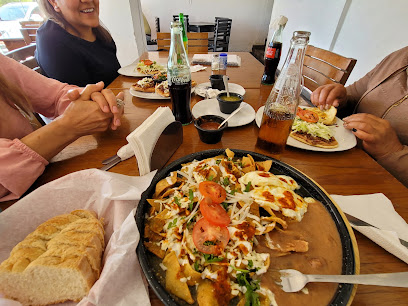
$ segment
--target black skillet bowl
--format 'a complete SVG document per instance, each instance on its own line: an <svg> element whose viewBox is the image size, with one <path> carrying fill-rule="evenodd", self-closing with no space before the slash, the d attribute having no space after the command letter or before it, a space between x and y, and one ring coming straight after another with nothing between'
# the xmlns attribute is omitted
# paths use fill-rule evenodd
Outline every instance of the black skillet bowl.
<svg viewBox="0 0 408 306"><path fill-rule="evenodd" d="M140 264L150 286L162 302L166 305L188 305L187 303L170 294L165 290L164 283L165 278L164 273L159 266L161 259L149 252L145 247L143 243L143 238L145 215L150 207L147 200L153 196L156 184L162 179L166 177L169 173L180 169L182 164L190 162L194 160L201 160L219 155L224 153L225 149L217 149L204 151L194 153L181 158L171 163L156 174L150 185L144 192L138 206L135 217L137 226L141 235L140 241L136 250ZM253 152L233 149L235 156L240 157L250 154L255 161L274 160L270 172L277 174L283 174L291 176L302 187L296 192L303 197L312 197L323 204L331 216L335 223L339 233L342 244L343 257L342 260L342 274L347 275L357 274L359 270L359 263L358 250L353 242L355 239L350 227L346 225L337 207L327 193L323 190L311 179L296 169L282 162L267 156ZM340 283L330 305L349 305L354 297L356 289L355 285Z"/></svg>

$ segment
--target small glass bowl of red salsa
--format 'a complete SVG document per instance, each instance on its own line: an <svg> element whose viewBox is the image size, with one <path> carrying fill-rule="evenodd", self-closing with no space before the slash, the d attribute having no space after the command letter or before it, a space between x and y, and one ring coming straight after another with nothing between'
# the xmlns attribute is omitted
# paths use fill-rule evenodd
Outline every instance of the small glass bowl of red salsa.
<svg viewBox="0 0 408 306"><path fill-rule="evenodd" d="M218 129L219 125L224 121L224 117L213 115L205 115L200 117L199 117L194 120L194 124L198 132L200 139L205 143L209 144L213 144L218 143L221 139L224 131L228 125L227 121L222 127Z"/></svg>

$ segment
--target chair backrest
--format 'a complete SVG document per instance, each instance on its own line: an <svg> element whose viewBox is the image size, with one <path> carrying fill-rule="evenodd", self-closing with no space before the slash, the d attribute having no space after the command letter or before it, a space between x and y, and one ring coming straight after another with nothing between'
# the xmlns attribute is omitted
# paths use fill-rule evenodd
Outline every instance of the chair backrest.
<svg viewBox="0 0 408 306"><path fill-rule="evenodd" d="M186 27L186 32L189 32L189 15L184 15L184 20ZM179 15L173 15L173 21L179 21Z"/></svg>
<svg viewBox="0 0 408 306"><path fill-rule="evenodd" d="M327 50L326 50L309 45L306 50L303 67L304 86L313 91L320 86L327 84L336 83L344 85L346 82L357 61L356 59L345 57Z"/></svg>
<svg viewBox="0 0 408 306"><path fill-rule="evenodd" d="M189 53L208 53L208 33L204 32L201 33L189 32L187 33L188 41L188 49ZM159 32L157 34L157 41L158 51L164 50L169 51L171 42L171 33Z"/></svg>
<svg viewBox="0 0 408 306"><path fill-rule="evenodd" d="M34 44L30 44L32 45L24 46L24 47L13 50L5 54L7 56L34 70L42 74L41 68L39 66L34 56L34 53L36 49L36 45Z"/></svg>
<svg viewBox="0 0 408 306"><path fill-rule="evenodd" d="M20 30L27 45L28 45L36 41L36 35L38 28L42 25L43 21L20 21L21 28Z"/></svg>
<svg viewBox="0 0 408 306"><path fill-rule="evenodd" d="M232 19L221 17L215 17L214 39L214 42L212 46L212 50L215 52L218 51L222 51L227 52L229 47L230 34L231 32Z"/></svg>

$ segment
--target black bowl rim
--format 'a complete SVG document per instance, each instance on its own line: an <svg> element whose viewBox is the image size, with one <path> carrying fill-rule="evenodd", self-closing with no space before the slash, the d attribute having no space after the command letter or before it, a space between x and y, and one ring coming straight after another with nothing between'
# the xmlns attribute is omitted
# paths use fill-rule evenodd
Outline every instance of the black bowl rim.
<svg viewBox="0 0 408 306"><path fill-rule="evenodd" d="M203 119L210 117L215 118L220 120L220 122L216 121L216 122L221 124L221 123L226 119L222 117L217 115L204 115L194 119L194 126L199 130L203 132L210 133L215 133L220 132L224 130L228 127L228 122L225 123L220 129L216 130L209 130L201 128L198 123L198 120L202 118Z"/></svg>
<svg viewBox="0 0 408 306"><path fill-rule="evenodd" d="M262 154L250 151L235 149L230 149L239 156L244 156L249 154L253 157L255 161L269 159L273 160L272 169L280 171L286 170L299 184L299 181L309 184L319 196L320 200L332 217L338 230L342 244L343 257L342 262L342 275L351 275L359 273L359 256L355 236L349 224L344 221L344 216L339 210L338 206L322 188L310 178L295 168L283 162ZM155 276L155 271L148 264L147 257L152 256L143 244L144 239L142 234L144 231L145 207L148 207L147 199L154 193L155 187L158 181L167 176L167 174L180 168L180 165L195 160L200 160L225 153L225 149L212 149L193 153L185 156L175 161L156 173L149 187L143 192L135 214L135 221L139 230L140 238L136 251L140 265L147 280L152 289L158 297L165 305L174 306L179 305L173 297L168 293ZM347 284L339 284L336 292L332 300L329 305L335 306L339 305L350 305L357 289L357 285ZM298 184L304 187L304 185Z"/></svg>

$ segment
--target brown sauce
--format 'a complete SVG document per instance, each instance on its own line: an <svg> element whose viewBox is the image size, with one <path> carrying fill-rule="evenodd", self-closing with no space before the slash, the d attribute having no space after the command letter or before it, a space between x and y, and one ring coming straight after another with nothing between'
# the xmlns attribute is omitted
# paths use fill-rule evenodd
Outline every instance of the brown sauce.
<svg viewBox="0 0 408 306"><path fill-rule="evenodd" d="M217 130L220 125L219 123L215 122L207 121L209 122L204 122L201 124L200 125L201 128L207 130Z"/></svg>
<svg viewBox="0 0 408 306"><path fill-rule="evenodd" d="M283 269L294 269L306 274L341 274L342 268L342 251L340 238L334 222L331 217L322 204L318 203L313 203L308 205L308 210L301 222L293 222L289 223L288 229L282 232L275 230L270 233L270 237L273 242L282 246L289 242L300 241L304 241L308 242L308 252L298 253L293 252L283 256L284 253L266 248L262 239L257 247L257 251L271 254L270 269L261 277L261 284L269 289L275 294L275 298L278 305L328 305L332 299L337 289L338 284L322 283L308 283L305 287L309 290L309 294L305 294L301 292L295 293L285 293L274 281L280 281L278 270Z"/></svg>

